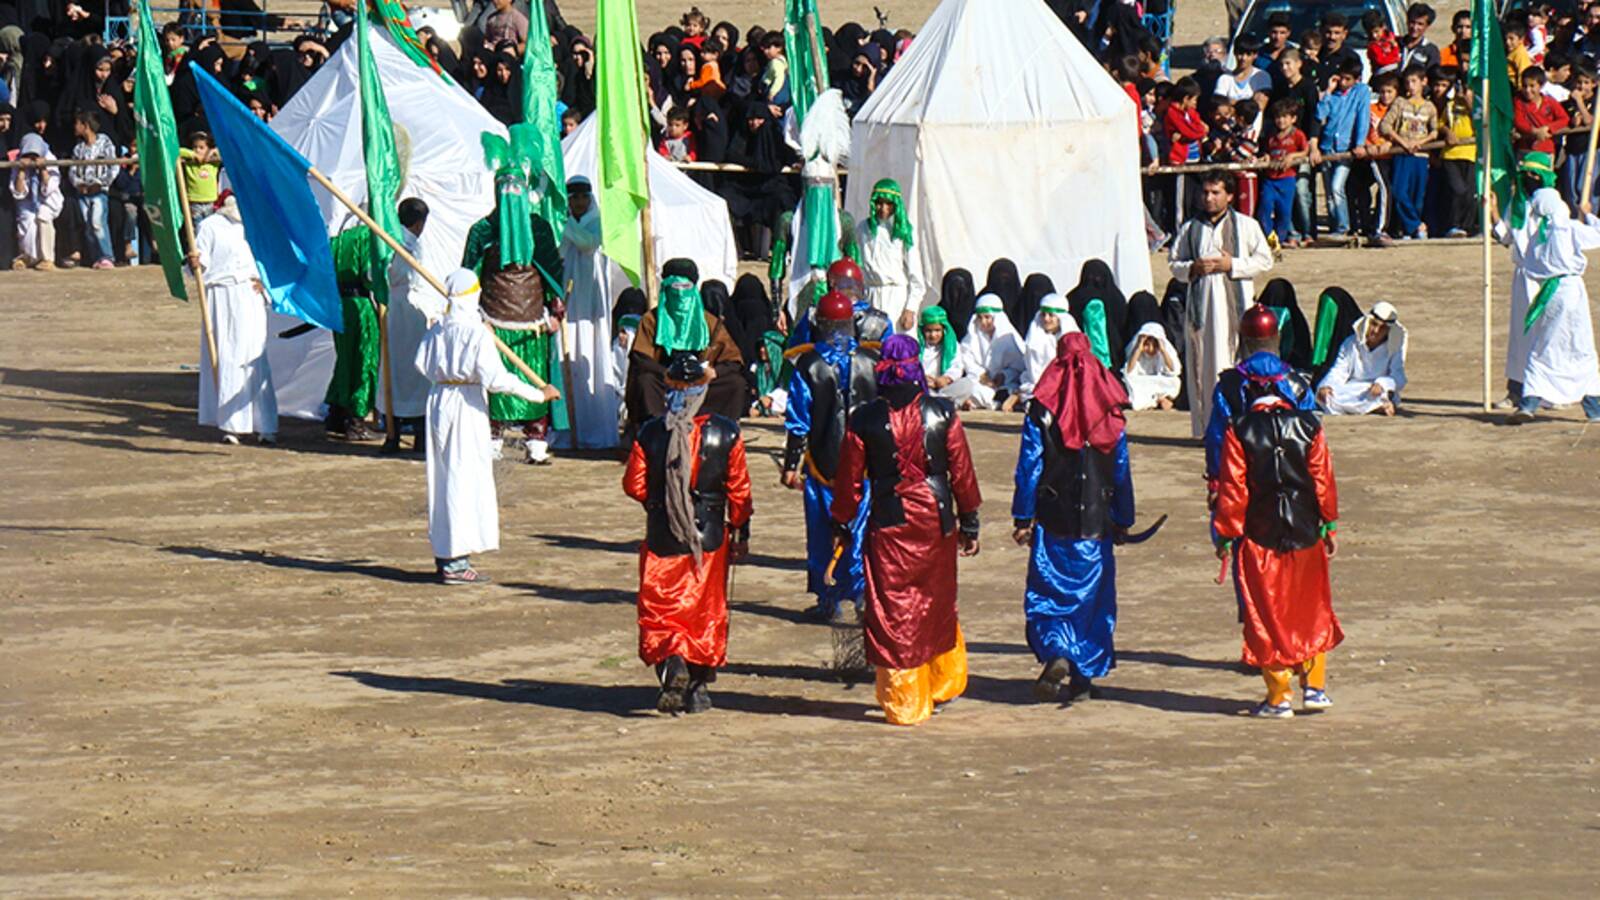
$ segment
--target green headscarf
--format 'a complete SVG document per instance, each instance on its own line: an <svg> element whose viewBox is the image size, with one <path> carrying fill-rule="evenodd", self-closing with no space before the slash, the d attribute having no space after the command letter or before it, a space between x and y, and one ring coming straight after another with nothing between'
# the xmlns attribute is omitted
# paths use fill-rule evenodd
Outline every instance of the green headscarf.
<svg viewBox="0 0 1600 900"><path fill-rule="evenodd" d="M1111 368L1111 351L1108 335L1106 309L1103 301L1097 298L1089 301L1085 306L1083 312L1083 320L1080 324L1081 329L1088 339L1093 354L1105 368Z"/></svg>
<svg viewBox="0 0 1600 900"><path fill-rule="evenodd" d="M705 350L709 344L709 330L706 323L703 301L694 283L680 276L671 276L662 282L655 336L655 344L669 355L681 351L698 353Z"/></svg>
<svg viewBox="0 0 1600 900"><path fill-rule="evenodd" d="M907 215L904 198L900 186L894 179L884 178L876 183L871 194L871 201L874 205L880 201L888 201L894 205L895 210L891 234L893 238L902 242L909 250L913 245L913 231ZM871 212L875 228L880 226L875 209Z"/></svg>
<svg viewBox="0 0 1600 900"><path fill-rule="evenodd" d="M758 359L752 361L756 367L758 397L764 397L783 384L781 376L785 360L784 354L787 339L783 333L775 330L768 330L761 335L760 345L766 349L767 357L765 363Z"/></svg>
<svg viewBox="0 0 1600 900"><path fill-rule="evenodd" d="M921 328L936 324L943 327L943 337L940 349L940 362L939 375L948 370L953 362L957 352L957 344L945 310L938 306L930 306L921 311L917 336L919 348L925 352L926 348Z"/></svg>

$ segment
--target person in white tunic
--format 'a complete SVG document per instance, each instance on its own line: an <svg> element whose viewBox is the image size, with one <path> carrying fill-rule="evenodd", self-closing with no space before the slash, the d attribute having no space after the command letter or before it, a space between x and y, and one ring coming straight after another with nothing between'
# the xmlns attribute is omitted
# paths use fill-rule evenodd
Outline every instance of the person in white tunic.
<svg viewBox="0 0 1600 900"><path fill-rule="evenodd" d="M972 319L958 349L958 364L964 376L973 379L970 400L972 408L1012 410L1018 405L1020 385L1026 370L1026 353L1022 339L1004 311L1001 300L993 294L984 294L977 299Z"/></svg>
<svg viewBox="0 0 1600 900"><path fill-rule="evenodd" d="M1130 341L1125 350L1124 379L1127 386L1131 405L1133 410L1172 409L1182 386L1181 378L1182 368L1180 358L1161 324L1153 321L1145 323Z"/></svg>
<svg viewBox="0 0 1600 900"><path fill-rule="evenodd" d="M1525 271L1530 280L1540 285L1522 324L1527 329L1528 357L1521 379L1523 388L1521 402L1508 421L1514 424L1530 421L1544 405L1559 406L1580 402L1588 422L1600 422L1600 359L1597 354L1587 291L1583 281L1587 261L1583 251L1600 249L1600 223L1586 203L1582 222L1572 220L1564 205L1546 214L1542 239L1535 239L1525 258Z"/></svg>
<svg viewBox="0 0 1600 900"><path fill-rule="evenodd" d="M1554 187L1556 180L1549 154L1534 152L1526 155L1520 166L1527 198L1523 222L1515 227L1500 217L1498 207L1491 204L1492 236L1511 250L1512 273L1505 370L1507 396L1496 405L1500 409L1514 409L1520 404L1523 394L1522 379L1527 365L1530 346L1529 330L1524 327L1529 307L1541 287L1527 272L1527 258L1541 231L1541 222L1558 211L1567 212L1566 203Z"/></svg>
<svg viewBox="0 0 1600 900"><path fill-rule="evenodd" d="M1391 303L1380 301L1354 325L1354 334L1344 341L1333 364L1324 377L1317 391L1318 403L1330 415L1363 415L1379 411L1386 416L1394 415L1407 382L1404 365L1407 351L1407 331L1398 321L1397 312Z"/></svg>
<svg viewBox="0 0 1600 900"><path fill-rule="evenodd" d="M1256 220L1233 210L1234 184L1231 174L1216 172L1201 176L1201 215L1182 224L1170 248L1169 265L1173 276L1186 285L1185 367L1193 437L1203 437L1209 421L1213 391L1218 375L1235 364L1239 320L1254 298L1252 280L1273 268L1273 254Z"/></svg>
<svg viewBox="0 0 1600 900"><path fill-rule="evenodd" d="M900 187L894 180L885 178L876 183L871 195L872 211L857 227L857 241L861 254L861 264L866 280L866 299L887 316L898 333L911 333L915 328L928 290L919 255L915 250L913 232Z"/></svg>
<svg viewBox="0 0 1600 900"><path fill-rule="evenodd" d="M601 251L601 227L598 207L593 201L591 182L580 175L567 181L569 215L559 243L567 282L565 340L570 338L571 382L566 389L571 421L576 431L557 432L556 445L563 448L608 449L619 446L618 421L624 383L612 364L614 348L611 331L611 294L608 261Z"/></svg>
<svg viewBox="0 0 1600 900"><path fill-rule="evenodd" d="M446 304L444 297L397 254L391 261L387 275L389 287L385 321L389 386L379 385L375 406L386 415L390 414L386 395L392 393L396 419L416 427L412 450L421 451L425 442L425 424L422 419L432 384L416 366L417 350L430 324L443 316ZM455 267L453 255L424 235L429 212L425 202L417 198L408 198L399 204L398 217L403 230L400 236L403 246L431 273L449 272ZM386 439L379 453L392 454L400 451L398 428L393 439Z"/></svg>
<svg viewBox="0 0 1600 900"><path fill-rule="evenodd" d="M488 405L488 393L509 393L531 403L549 402L558 396L554 388L536 389L507 370L479 311L479 281L470 270L458 269L445 280L450 304L444 317L428 329L417 352L416 366L433 383L426 403L428 511L428 533L439 576L446 585L486 583L490 580L472 567L470 555L499 549L498 514L493 468Z"/></svg>
<svg viewBox="0 0 1600 900"><path fill-rule="evenodd" d="M267 297L232 194L227 191L217 203L218 214L206 217L196 231L190 263L204 283L218 356L215 364L202 336L199 393L199 424L220 427L226 443L237 444L241 435L258 434L262 445L276 443L278 408L266 354L268 335Z"/></svg>
<svg viewBox="0 0 1600 900"><path fill-rule="evenodd" d="M1070 315L1069 304L1060 294L1052 292L1041 298L1040 306L1028 328L1025 341L1025 370L1019 386L1022 402L1031 399L1034 387L1046 369L1056 356L1060 338L1064 334L1080 331L1074 316Z"/></svg>

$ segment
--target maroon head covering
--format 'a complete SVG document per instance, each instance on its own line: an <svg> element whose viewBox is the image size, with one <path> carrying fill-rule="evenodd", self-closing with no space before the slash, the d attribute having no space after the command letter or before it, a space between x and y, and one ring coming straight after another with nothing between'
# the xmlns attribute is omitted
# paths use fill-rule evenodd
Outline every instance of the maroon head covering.
<svg viewBox="0 0 1600 900"><path fill-rule="evenodd" d="M1069 449L1080 449L1087 444L1102 452L1112 452L1125 430L1124 410L1129 404L1125 389L1093 354L1088 338L1079 331L1061 336L1057 355L1039 378L1033 393L1034 399L1051 413L1063 443Z"/></svg>

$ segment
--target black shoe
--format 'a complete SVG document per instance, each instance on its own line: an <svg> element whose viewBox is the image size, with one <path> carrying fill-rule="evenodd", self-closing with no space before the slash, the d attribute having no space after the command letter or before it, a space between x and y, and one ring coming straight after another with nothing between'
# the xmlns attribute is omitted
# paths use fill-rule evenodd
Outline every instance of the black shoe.
<svg viewBox="0 0 1600 900"><path fill-rule="evenodd" d="M1057 658L1050 661L1044 668L1037 680L1034 689L1035 697L1039 700L1045 702L1061 700L1061 683L1071 675L1071 664L1064 658Z"/></svg>
<svg viewBox="0 0 1600 900"><path fill-rule="evenodd" d="M685 692L689 685L690 677L687 665L681 656L674 655L670 657L657 668L662 687L658 700L658 710L667 713L681 712L684 708Z"/></svg>
<svg viewBox="0 0 1600 900"><path fill-rule="evenodd" d="M704 681L697 681L691 683L685 700L684 711L689 714L693 714L707 712L713 708L713 704Z"/></svg>
<svg viewBox="0 0 1600 900"><path fill-rule="evenodd" d="M1081 699L1100 699L1100 693L1098 689L1094 687L1091 680L1075 672L1071 676L1067 691L1068 701L1072 702Z"/></svg>
<svg viewBox="0 0 1600 900"><path fill-rule="evenodd" d="M396 436L395 438L386 438L384 442L378 451L378 455L387 456L398 455L401 451L401 442Z"/></svg>

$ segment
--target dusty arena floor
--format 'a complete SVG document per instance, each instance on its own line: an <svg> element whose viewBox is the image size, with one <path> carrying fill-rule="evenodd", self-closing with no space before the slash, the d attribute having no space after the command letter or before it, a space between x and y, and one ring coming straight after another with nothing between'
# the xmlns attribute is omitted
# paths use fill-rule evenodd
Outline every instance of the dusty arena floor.
<svg viewBox="0 0 1600 900"><path fill-rule="evenodd" d="M632 601L642 514L621 496L617 462L566 458L551 468L499 467L504 550L481 560L499 583L480 590L430 585L422 465L323 440L318 424L286 424L283 448L226 447L194 423L196 311L163 296L158 270L6 275L0 285L0 442L7 473L0 541L1 718L0 889L10 895L642 894L1585 895L1600 889L1595 713L1600 435L1569 410L1516 430L1481 416L1476 246L1376 251L1300 251L1277 270L1298 282L1307 311L1327 282L1396 302L1412 335L1406 417L1329 422L1344 519L1334 598L1349 638L1331 657L1333 712L1281 723L1240 717L1262 685L1236 669L1239 641L1231 590L1213 585L1197 450L1182 413L1135 414L1130 427L1141 522L1172 514L1158 538L1121 554L1119 660L1102 700L1065 709L1033 702L1020 613L1025 554L1006 539L1018 421L994 413L969 417L986 502L983 555L963 563L960 606L974 670L968 695L921 728L885 726L866 686L845 686L827 674L828 632L805 623L799 497L777 488L778 429L767 423L748 429L757 494L753 561L737 571L729 665L708 716L673 719L652 712L652 676L637 662Z"/></svg>

